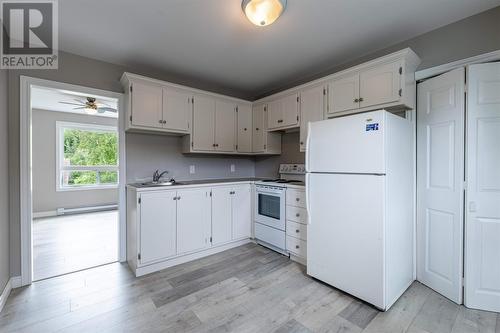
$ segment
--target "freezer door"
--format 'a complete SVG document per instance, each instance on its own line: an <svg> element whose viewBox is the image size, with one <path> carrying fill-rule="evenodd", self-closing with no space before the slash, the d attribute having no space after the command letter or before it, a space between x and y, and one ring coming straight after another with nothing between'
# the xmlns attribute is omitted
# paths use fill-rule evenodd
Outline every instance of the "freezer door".
<svg viewBox="0 0 500 333"><path fill-rule="evenodd" d="M358 173L385 174L384 137L386 111L382 110L310 123L306 155L306 168L308 172Z"/></svg>
<svg viewBox="0 0 500 333"><path fill-rule="evenodd" d="M309 219L307 242L307 273L316 278L376 306L381 309L385 309L384 270L384 190L385 176L362 175L326 174L307 174L307 199Z"/></svg>

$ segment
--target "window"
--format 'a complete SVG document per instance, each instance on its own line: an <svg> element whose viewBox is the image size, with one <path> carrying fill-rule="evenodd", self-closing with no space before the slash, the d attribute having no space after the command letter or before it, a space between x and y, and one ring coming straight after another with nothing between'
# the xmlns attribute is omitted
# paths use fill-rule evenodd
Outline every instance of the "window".
<svg viewBox="0 0 500 333"><path fill-rule="evenodd" d="M57 122L57 143L58 147L57 154L57 191L81 189L89 189L112 188L117 186L118 182L118 133L116 127L91 124L86 124Z"/></svg>

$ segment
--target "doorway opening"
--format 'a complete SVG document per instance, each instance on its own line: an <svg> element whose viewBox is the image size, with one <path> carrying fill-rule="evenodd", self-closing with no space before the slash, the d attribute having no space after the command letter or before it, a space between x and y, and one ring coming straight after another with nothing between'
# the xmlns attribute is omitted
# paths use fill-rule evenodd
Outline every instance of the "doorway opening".
<svg viewBox="0 0 500 333"><path fill-rule="evenodd" d="M26 98L27 107L25 111L21 105L21 129L27 124L30 130L21 137L27 136L28 150L26 155L21 153L21 173L26 170L29 191L22 192L22 202L28 203L28 211L22 227L22 284L26 285L32 282L123 260L125 244L125 217L122 213L124 201L124 134L120 116L121 94L38 79L21 78L21 96ZM23 162L27 154L28 160Z"/></svg>

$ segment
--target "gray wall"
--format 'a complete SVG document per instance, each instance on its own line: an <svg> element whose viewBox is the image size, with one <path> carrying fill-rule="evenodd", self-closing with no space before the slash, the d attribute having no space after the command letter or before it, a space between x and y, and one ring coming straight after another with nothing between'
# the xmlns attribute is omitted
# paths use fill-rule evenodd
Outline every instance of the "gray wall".
<svg viewBox="0 0 500 333"><path fill-rule="evenodd" d="M500 49L500 6L456 22L421 35L406 41L399 42L394 45L355 59L343 64L332 64L331 68L326 68L322 71L318 73L311 73L311 75L296 81L289 81L268 91L268 92L255 97L258 99L272 94L342 70L376 58L402 49L408 47L412 48L419 56L422 61L419 67L420 70L462 59L482 54Z"/></svg>
<svg viewBox="0 0 500 333"><path fill-rule="evenodd" d="M221 87L200 86L197 81L185 82L168 74L149 71L132 69L61 52L59 70L37 70L9 71L9 175L11 180L9 184L10 196L10 257L11 275L20 275L19 167L19 75L24 75L71 83L113 91L121 92L122 89L118 81L123 71L129 71L175 82L190 84L195 87L203 88L224 93ZM297 82L288 82L275 90L280 90L294 86L350 66L408 46L412 47L422 59L421 69L490 51L500 49L500 7L491 10L441 28L405 42L399 43L389 48L358 58L347 64L334 64L320 73L316 73ZM256 175L263 175L275 173L279 158L259 158L256 164ZM146 175L148 169L152 170L157 167L156 162L157 152L152 151L151 161L156 161L149 166L145 161L135 161L134 156L140 155L139 159L146 159L139 150L139 154L131 153L131 157L126 160L132 165L139 165L144 170L136 173ZM154 136L150 136L151 143L163 145L157 141L166 140ZM170 157L165 157L163 161L165 168L169 168ZM201 158L209 164L220 158ZM130 135L127 135L127 141L133 145L135 138L130 141ZM290 154L298 151L298 143L296 147ZM129 167L128 174L136 172ZM209 170L208 174L219 176ZM287 160L284 162L295 162Z"/></svg>
<svg viewBox="0 0 500 333"><path fill-rule="evenodd" d="M178 180L210 179L223 178L254 177L254 157L243 157L231 156L190 154L186 155L181 153L181 137L142 134L132 133L126 133L127 162L127 182L138 182L152 177L152 173L155 169L170 171L165 177L173 177ZM189 165L195 165L195 174L189 174ZM230 169L231 164L235 164L235 172L231 174Z"/></svg>
<svg viewBox="0 0 500 333"><path fill-rule="evenodd" d="M0 293L2 292L10 276L9 260L9 209L8 205L9 199L8 185L9 181L8 172L8 145L7 141L8 137L8 109L7 78L8 78L6 70L0 70Z"/></svg>
<svg viewBox="0 0 500 333"><path fill-rule="evenodd" d="M268 156L256 157L255 164L255 177L269 177L273 178L278 176L279 164L284 163L293 163L300 164L305 163L305 153L299 152L300 132L294 132L290 133L287 133L282 136L282 154L277 156Z"/></svg>
<svg viewBox="0 0 500 333"><path fill-rule="evenodd" d="M33 212L47 212L54 211L58 208L71 208L89 206L112 204L118 203L118 189L81 190L67 191L60 192L56 191L56 151L57 147L56 138L56 122L61 121L92 124L107 125L117 127L117 119L113 118L60 112L54 112L43 110L33 110L32 117L32 159Z"/></svg>

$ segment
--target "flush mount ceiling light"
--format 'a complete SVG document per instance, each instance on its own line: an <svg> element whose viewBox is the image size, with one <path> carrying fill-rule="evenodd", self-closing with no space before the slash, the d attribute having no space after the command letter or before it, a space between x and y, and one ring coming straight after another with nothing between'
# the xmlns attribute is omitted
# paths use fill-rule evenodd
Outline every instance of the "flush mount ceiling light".
<svg viewBox="0 0 500 333"><path fill-rule="evenodd" d="M283 12L286 6L286 0L242 0L242 9L245 14L250 21L254 24L258 26L264 26L269 25L276 21Z"/></svg>

